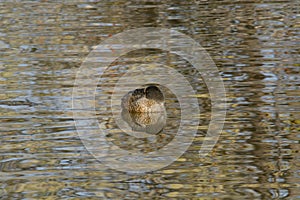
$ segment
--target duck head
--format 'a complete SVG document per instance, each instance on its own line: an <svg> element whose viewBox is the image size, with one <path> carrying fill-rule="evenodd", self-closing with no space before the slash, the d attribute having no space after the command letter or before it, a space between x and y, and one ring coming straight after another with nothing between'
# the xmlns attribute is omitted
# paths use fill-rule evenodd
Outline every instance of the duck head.
<svg viewBox="0 0 300 200"><path fill-rule="evenodd" d="M145 94L147 99L155 100L156 102L163 103L164 101L164 96L160 89L156 86L148 86L145 90Z"/></svg>

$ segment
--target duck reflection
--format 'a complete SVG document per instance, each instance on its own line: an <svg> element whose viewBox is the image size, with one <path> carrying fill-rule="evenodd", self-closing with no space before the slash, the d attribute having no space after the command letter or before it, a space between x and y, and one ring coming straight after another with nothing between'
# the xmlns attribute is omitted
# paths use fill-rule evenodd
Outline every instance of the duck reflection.
<svg viewBox="0 0 300 200"><path fill-rule="evenodd" d="M132 129L132 131L143 132L145 132L151 134L157 134L161 132L165 126L166 124L166 112L155 112L151 113L145 112L144 113L130 112L126 109L122 109L122 118Z"/></svg>

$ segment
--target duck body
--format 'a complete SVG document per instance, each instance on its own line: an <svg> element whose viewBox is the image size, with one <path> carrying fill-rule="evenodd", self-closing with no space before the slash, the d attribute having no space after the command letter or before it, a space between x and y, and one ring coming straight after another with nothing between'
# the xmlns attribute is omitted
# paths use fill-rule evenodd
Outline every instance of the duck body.
<svg viewBox="0 0 300 200"><path fill-rule="evenodd" d="M149 86L145 88L139 88L133 91L131 91L122 98L122 102L121 103L122 109L126 109L130 112L145 113L159 112L163 112L165 111L164 102L164 98L163 94L158 87L154 86Z"/></svg>

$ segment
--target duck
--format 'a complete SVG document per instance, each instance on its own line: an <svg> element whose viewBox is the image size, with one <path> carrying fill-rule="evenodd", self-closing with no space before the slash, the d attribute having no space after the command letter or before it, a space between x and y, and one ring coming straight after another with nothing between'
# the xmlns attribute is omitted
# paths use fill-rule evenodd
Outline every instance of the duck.
<svg viewBox="0 0 300 200"><path fill-rule="evenodd" d="M121 101L121 105L122 109L125 109L130 112L143 113L149 113L164 112L165 110L164 104L165 100L164 95L158 86L152 85L149 86L135 89L135 90L129 92L123 97Z"/></svg>

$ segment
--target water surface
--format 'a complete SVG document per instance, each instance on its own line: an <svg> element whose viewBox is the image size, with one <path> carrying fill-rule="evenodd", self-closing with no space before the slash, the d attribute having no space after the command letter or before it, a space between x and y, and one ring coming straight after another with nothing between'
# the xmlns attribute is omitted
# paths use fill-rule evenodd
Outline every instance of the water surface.
<svg viewBox="0 0 300 200"><path fill-rule="evenodd" d="M158 198L199 199L299 199L299 142L300 106L299 89L300 85L299 40L299 3L295 1L164 1L83 1L52 3L45 1L20 1L0 3L0 82L1 86L0 101L0 194L3 199L152 199ZM188 35L204 47L217 65L226 88L228 105L226 121L222 134L210 155L204 159L200 159L198 153L209 124L211 113L211 107L208 91L201 77L187 61L163 51L149 49L131 52L113 63L102 79L108 81L99 85L96 95L99 99L95 102L99 122L111 132L108 139L124 149L134 149L144 152L157 150L171 141L180 121L180 108L175 96L170 93L167 99L168 107L168 115L166 129L151 139L133 140L132 136L121 135L111 118L111 111L106 102L110 101L109 93L103 96L102 88L109 87L130 67L144 63L156 62L171 66L186 77L195 91L201 110L199 126L190 128L197 128L197 135L189 148L180 158L170 165L155 172L143 174L132 174L113 170L97 161L85 148L76 131L71 103L73 86L77 71L84 59L92 49L102 41L124 30L141 27L153 27L170 28Z"/></svg>

